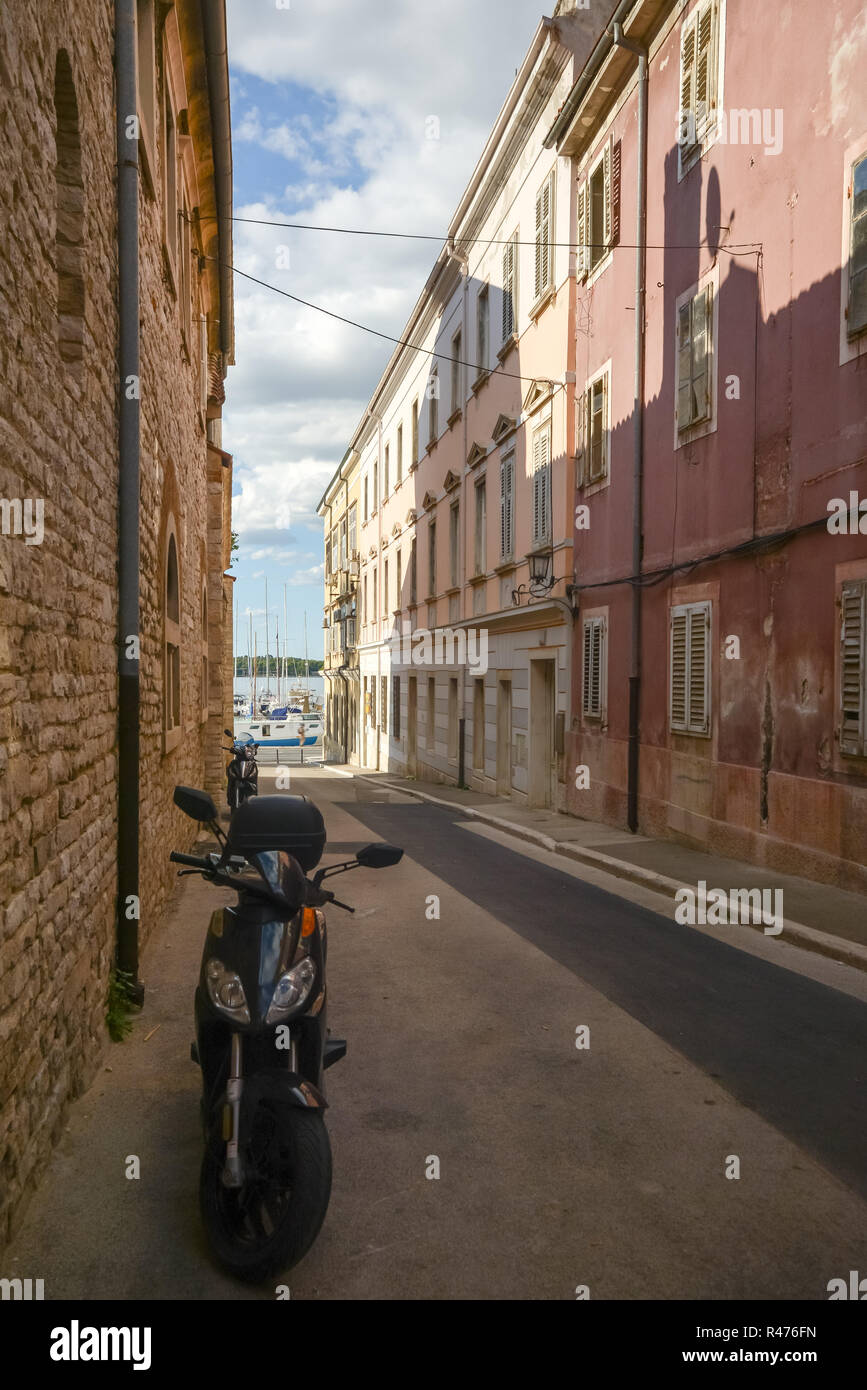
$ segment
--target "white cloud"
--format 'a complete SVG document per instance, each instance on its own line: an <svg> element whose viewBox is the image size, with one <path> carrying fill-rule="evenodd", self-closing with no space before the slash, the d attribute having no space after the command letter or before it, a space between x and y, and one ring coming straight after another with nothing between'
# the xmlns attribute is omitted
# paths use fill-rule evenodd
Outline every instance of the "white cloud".
<svg viewBox="0 0 867 1390"><path fill-rule="evenodd" d="M229 54L233 72L235 169L257 145L292 162L286 185L264 188L255 204L235 207L236 216L358 228L427 232L442 237L541 16L535 0L436 0L380 0L375 6L347 0L293 0L289 10L261 0L229 0ZM267 550L269 563L294 555L292 529L315 524L315 507L340 460L393 346L236 276L236 366L229 375L224 442L237 460L234 526L245 549ZM235 226L235 265L249 274L333 312L397 337L442 243L287 230L238 222ZM329 115L317 125L282 84L304 87L327 99ZM272 103L258 87L255 106L246 105L245 75L273 84ZM424 122L433 114L440 120L439 140L426 139ZM280 247L289 247L289 268L277 261Z"/></svg>

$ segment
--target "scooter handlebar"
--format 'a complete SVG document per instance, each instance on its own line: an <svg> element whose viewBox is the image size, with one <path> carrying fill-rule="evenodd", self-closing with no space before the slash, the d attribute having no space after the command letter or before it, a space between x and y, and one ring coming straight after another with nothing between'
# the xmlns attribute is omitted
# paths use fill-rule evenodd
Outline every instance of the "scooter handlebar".
<svg viewBox="0 0 867 1390"><path fill-rule="evenodd" d="M200 869L207 869L211 867L210 861L206 858L189 855L178 852L172 851L169 857L171 862L179 863Z"/></svg>

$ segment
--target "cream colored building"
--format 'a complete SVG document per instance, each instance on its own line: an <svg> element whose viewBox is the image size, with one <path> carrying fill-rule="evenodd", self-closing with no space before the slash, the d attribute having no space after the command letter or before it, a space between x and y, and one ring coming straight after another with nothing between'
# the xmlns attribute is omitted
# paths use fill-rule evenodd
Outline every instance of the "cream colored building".
<svg viewBox="0 0 867 1390"><path fill-rule="evenodd" d="M324 616L325 752L327 758L359 765L359 674L357 640L357 599L359 568L359 484L358 455L349 451L317 507L317 514L323 517L325 533L325 593Z"/></svg>
<svg viewBox="0 0 867 1390"><path fill-rule="evenodd" d="M348 450L359 480L359 756L363 765L476 786L535 806L565 805L565 732L570 716L572 611L567 589L572 577L572 506L576 444L574 319L576 212L570 161L543 147L544 139L593 42L595 23L580 13L541 22L447 232L448 237L400 339L416 347L396 349L372 396Z"/></svg>

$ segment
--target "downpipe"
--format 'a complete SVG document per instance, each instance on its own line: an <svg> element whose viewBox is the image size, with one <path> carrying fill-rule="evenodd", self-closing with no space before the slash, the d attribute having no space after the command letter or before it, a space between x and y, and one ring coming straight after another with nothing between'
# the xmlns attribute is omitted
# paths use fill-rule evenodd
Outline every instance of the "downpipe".
<svg viewBox="0 0 867 1390"><path fill-rule="evenodd" d="M643 409L645 366L646 231L648 56L646 46L625 37L621 22L615 21L612 28L613 43L638 56L638 163L636 193L635 329L634 352L634 405L633 508L630 663L629 676L627 794L627 826L635 834L639 824L640 697L641 683L641 634L642 606L640 582L643 550Z"/></svg>

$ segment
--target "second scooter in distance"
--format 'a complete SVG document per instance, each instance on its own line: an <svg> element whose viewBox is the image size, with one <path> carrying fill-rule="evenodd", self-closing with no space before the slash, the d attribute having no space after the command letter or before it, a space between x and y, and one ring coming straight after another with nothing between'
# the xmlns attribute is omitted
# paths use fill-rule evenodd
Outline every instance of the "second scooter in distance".
<svg viewBox="0 0 867 1390"><path fill-rule="evenodd" d="M250 798L258 794L258 766L256 760L258 746L249 734L245 734L237 739L229 729L223 731L231 741L232 746L224 751L231 752L233 756L227 767L227 802L230 810L234 810Z"/></svg>

